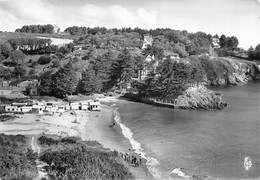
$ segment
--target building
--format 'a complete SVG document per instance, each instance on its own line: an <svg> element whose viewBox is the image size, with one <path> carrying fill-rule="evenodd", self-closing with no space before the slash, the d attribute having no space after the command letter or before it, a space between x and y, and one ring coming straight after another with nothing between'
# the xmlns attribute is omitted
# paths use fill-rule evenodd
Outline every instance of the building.
<svg viewBox="0 0 260 180"><path fill-rule="evenodd" d="M81 106L81 110L88 110L89 106L89 103L87 102L82 102L80 104Z"/></svg>
<svg viewBox="0 0 260 180"><path fill-rule="evenodd" d="M70 109L73 110L80 110L80 103L70 103Z"/></svg>
<svg viewBox="0 0 260 180"><path fill-rule="evenodd" d="M144 39L142 49L143 49L147 48L148 45L152 46L153 40L152 36L148 35L144 35Z"/></svg>
<svg viewBox="0 0 260 180"><path fill-rule="evenodd" d="M45 109L44 106L38 105L33 105L32 107L32 111L30 111L34 114L43 114L43 110Z"/></svg>
<svg viewBox="0 0 260 180"><path fill-rule="evenodd" d="M93 102L89 102L89 110L92 111L101 111L100 102L98 101L91 101Z"/></svg>
<svg viewBox="0 0 260 180"><path fill-rule="evenodd" d="M214 38L213 36L212 41L213 48L220 48L220 42L219 38L215 37Z"/></svg>

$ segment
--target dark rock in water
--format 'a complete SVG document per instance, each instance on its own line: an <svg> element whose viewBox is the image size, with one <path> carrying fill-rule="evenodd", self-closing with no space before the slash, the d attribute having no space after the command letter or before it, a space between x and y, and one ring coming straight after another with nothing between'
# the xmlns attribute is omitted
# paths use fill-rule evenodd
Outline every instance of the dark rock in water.
<svg viewBox="0 0 260 180"><path fill-rule="evenodd" d="M226 103L222 101L222 97L221 94L213 92L214 91L209 90L205 87L203 86L199 86L201 87L191 87L184 91L183 95L178 96L178 97L176 100L176 106L183 109L195 109L214 110L221 109L227 106L227 104Z"/></svg>

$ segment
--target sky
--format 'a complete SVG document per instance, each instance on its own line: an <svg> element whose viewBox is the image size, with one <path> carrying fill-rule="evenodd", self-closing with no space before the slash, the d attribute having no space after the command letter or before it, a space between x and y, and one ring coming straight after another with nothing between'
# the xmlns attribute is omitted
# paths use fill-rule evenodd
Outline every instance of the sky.
<svg viewBox="0 0 260 180"><path fill-rule="evenodd" d="M66 27L73 26L80 26L93 27L100 26L109 28L118 27L116 28L127 27L138 27L147 29L162 28L169 28L177 30L185 30L192 32L202 31L213 35L218 34L219 36L223 34L227 36L236 36L239 40L239 46L247 49L251 46L255 47L260 41L260 0L0 0L0 31L15 31L15 29L20 28L24 25L41 24L57 24L63 31Z"/></svg>

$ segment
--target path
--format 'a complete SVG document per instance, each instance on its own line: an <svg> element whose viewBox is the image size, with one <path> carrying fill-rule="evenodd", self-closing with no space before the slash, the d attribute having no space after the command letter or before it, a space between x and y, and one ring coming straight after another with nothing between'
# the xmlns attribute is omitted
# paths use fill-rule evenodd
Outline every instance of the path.
<svg viewBox="0 0 260 180"><path fill-rule="evenodd" d="M46 174L45 170L42 168L47 165L45 163L41 161L37 158L36 161L36 163L38 171L38 178L37 176L35 180L40 180L45 177L47 173ZM37 143L37 140L35 140L35 137L32 137L31 142L31 147L34 152L37 152L38 156L40 153L40 148Z"/></svg>

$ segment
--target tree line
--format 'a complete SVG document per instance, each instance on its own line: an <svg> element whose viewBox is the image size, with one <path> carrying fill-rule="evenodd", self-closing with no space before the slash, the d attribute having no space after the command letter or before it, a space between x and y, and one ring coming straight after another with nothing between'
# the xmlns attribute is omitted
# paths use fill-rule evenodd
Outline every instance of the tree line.
<svg viewBox="0 0 260 180"><path fill-rule="evenodd" d="M21 27L23 28L19 28L15 30L15 32L28 33L33 33L42 34L46 34L44 33L50 34L54 33L54 26L50 24L46 24L48 25L25 25Z"/></svg>

